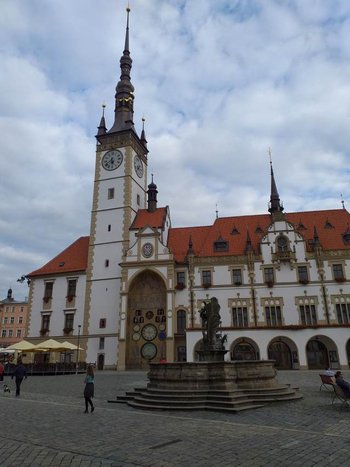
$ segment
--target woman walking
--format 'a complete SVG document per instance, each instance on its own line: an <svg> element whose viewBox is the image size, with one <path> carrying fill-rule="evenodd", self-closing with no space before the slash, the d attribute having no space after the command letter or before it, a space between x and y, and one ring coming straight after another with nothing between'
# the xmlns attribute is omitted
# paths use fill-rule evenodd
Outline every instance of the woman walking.
<svg viewBox="0 0 350 467"><path fill-rule="evenodd" d="M91 410L91 414L94 410L94 406L92 400L94 396L94 373L92 365L88 365L87 369L87 373L85 379L85 387L84 391L85 405L85 412L83 413L88 413L88 407L90 404Z"/></svg>

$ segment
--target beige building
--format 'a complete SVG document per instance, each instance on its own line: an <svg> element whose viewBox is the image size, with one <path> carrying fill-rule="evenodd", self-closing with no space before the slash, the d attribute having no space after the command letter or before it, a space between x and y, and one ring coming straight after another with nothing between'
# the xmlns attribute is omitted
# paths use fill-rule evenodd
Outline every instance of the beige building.
<svg viewBox="0 0 350 467"><path fill-rule="evenodd" d="M0 301L0 347L6 347L24 339L26 335L26 329L28 317L28 301L17 301L12 296L12 290L9 288L7 297L4 300Z"/></svg>

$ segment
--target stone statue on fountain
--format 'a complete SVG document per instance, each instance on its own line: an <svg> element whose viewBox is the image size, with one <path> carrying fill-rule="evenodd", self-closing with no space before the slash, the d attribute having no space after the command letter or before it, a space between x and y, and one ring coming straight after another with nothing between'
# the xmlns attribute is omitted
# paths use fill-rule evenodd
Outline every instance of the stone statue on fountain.
<svg viewBox="0 0 350 467"><path fill-rule="evenodd" d="M212 360L216 360L220 354L224 355L226 352L224 345L227 339L226 335L223 336L218 330L221 324L220 310L220 306L216 297L213 297L209 300L201 304L200 316L202 321L203 345L203 350L206 359Z"/></svg>

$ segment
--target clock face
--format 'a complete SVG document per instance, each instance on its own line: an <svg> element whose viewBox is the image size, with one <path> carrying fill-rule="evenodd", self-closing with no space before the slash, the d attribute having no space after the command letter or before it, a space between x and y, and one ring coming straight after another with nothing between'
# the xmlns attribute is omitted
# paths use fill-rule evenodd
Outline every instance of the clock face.
<svg viewBox="0 0 350 467"><path fill-rule="evenodd" d="M144 257L148 258L152 256L153 252L153 245L150 243L146 243L143 245L142 252Z"/></svg>
<svg viewBox="0 0 350 467"><path fill-rule="evenodd" d="M141 178L143 175L143 164L139 156L137 155L135 155L134 160L134 165L135 171L138 177Z"/></svg>
<svg viewBox="0 0 350 467"><path fill-rule="evenodd" d="M117 169L121 164L123 160L123 156L121 152L117 150L111 150L104 154L103 158L102 159L102 165L105 170L111 171Z"/></svg>
<svg viewBox="0 0 350 467"><path fill-rule="evenodd" d="M141 349L141 353L142 357L148 360L151 360L156 356L157 352L157 347L152 343L148 342L143 345Z"/></svg>
<svg viewBox="0 0 350 467"><path fill-rule="evenodd" d="M154 340L157 335L157 328L152 324L148 324L144 326L141 332L142 336L145 340L150 341Z"/></svg>

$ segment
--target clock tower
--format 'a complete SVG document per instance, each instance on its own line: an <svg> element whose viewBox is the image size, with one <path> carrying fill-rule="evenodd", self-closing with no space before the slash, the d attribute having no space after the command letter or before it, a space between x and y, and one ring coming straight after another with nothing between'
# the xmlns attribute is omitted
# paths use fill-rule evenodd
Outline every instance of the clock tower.
<svg viewBox="0 0 350 467"><path fill-rule="evenodd" d="M89 339L86 360L103 362L104 368L115 368L118 356L118 347L121 275L120 263L124 252L129 246L129 228L138 210L146 207L147 179L147 143L143 127L140 137L136 132L133 121L134 90L130 75L132 64L129 47L129 8L127 8L127 20L124 51L120 61L121 76L115 92L115 114L113 126L107 131L104 112L98 127L95 172L91 221L83 333L96 337ZM110 356L111 361L104 360L104 349Z"/></svg>

